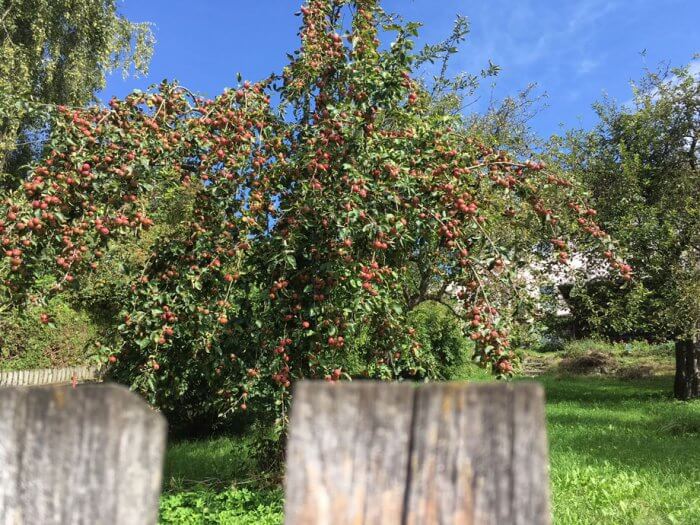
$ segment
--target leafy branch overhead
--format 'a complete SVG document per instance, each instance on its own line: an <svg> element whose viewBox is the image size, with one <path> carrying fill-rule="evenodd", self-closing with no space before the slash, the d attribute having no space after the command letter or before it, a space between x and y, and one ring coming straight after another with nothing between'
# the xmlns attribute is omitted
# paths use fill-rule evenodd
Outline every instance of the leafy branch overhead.
<svg viewBox="0 0 700 525"><path fill-rule="evenodd" d="M154 39L149 23L132 23L118 12L116 0L5 0L0 9L0 171L16 172L17 168L31 157L31 145L37 142L35 135L44 132L48 121L45 115L45 104L60 104L81 106L94 100L95 93L105 86L106 74L121 70L124 75L147 73L153 49Z"/></svg>

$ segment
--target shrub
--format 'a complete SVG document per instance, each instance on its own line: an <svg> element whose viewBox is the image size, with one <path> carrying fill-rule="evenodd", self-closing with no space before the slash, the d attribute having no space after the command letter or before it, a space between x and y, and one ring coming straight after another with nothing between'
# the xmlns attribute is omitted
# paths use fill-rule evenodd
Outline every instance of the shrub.
<svg viewBox="0 0 700 525"><path fill-rule="evenodd" d="M160 516L159 523L178 525L186 524L199 525L215 524L228 525L277 525L283 523L283 508L280 490L252 491L245 488L231 488L222 492L216 492L204 489L163 495L160 501Z"/></svg>
<svg viewBox="0 0 700 525"><path fill-rule="evenodd" d="M21 312L10 311L10 315L0 315L0 369L11 370L73 366L83 364L88 361L97 338L97 330L90 318L84 311L77 311L66 303L63 297L55 297L44 306L34 305Z"/></svg>
<svg viewBox="0 0 700 525"><path fill-rule="evenodd" d="M464 336L463 321L457 318L448 306L430 301L421 304L408 315L409 323L416 329L416 338L420 345L419 351L427 356L425 360L425 376L443 379L455 379L463 369L466 363L470 362L473 354L473 342Z"/></svg>

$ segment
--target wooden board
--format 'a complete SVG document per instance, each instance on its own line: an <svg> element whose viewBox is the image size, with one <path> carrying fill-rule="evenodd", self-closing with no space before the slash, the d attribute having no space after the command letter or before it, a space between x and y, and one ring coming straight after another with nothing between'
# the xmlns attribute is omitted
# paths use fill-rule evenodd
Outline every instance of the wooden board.
<svg viewBox="0 0 700 525"><path fill-rule="evenodd" d="M129 525L156 524L166 432L166 420L147 406L145 402L124 388L112 385L86 385L74 389L69 387L0 388L0 525L102 524Z"/></svg>
<svg viewBox="0 0 700 525"><path fill-rule="evenodd" d="M298 385L293 403L287 464L285 521L289 525L312 524L402 524L545 525L550 524L547 447L544 420L544 398L541 386L533 383L503 384L432 384L416 387L408 385L364 382L337 384L307 382Z"/></svg>
<svg viewBox="0 0 700 525"><path fill-rule="evenodd" d="M334 385L303 381L295 387L287 458L285 508L286 524L323 524L334 525L353 524L380 525L400 522L404 506L406 474L409 458L409 445L414 395L412 386L362 382Z"/></svg>

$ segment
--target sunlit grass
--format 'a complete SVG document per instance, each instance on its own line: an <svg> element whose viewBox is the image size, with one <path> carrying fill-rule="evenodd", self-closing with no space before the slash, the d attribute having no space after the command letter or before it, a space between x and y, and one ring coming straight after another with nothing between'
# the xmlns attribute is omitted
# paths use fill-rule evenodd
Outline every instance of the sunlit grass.
<svg viewBox="0 0 700 525"><path fill-rule="evenodd" d="M550 447L552 492L555 524L700 524L700 402L682 403L671 399L672 377L664 376L637 380L619 380L596 377L542 378L547 394L547 412Z"/></svg>
<svg viewBox="0 0 700 525"><path fill-rule="evenodd" d="M700 402L682 403L671 399L672 378L667 376L628 380L599 377L566 377L544 376L538 379L544 384L547 396L547 421L551 455L552 504L555 524L569 525L588 524L659 524L700 524ZM177 443L170 446L166 460L165 489L161 510L162 523L214 524L282 523L282 491L260 472L256 472L252 458L249 438L239 437L220 437L209 440Z"/></svg>

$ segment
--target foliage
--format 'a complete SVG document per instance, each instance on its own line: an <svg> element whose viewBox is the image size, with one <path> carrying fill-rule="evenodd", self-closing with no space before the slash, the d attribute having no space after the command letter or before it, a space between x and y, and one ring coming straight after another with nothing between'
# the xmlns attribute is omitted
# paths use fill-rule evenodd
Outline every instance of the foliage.
<svg viewBox="0 0 700 525"><path fill-rule="evenodd" d="M541 151L542 141L530 127L530 121L546 107L547 94L539 91L537 84L532 83L513 95L507 96L501 100L496 100L492 98L484 114L473 113L467 117L467 123L471 129L490 138L498 147L520 155L531 156L534 152Z"/></svg>
<svg viewBox="0 0 700 525"><path fill-rule="evenodd" d="M86 313L77 311L68 304L65 297L53 297L46 305L30 305L24 315L18 315L11 311L0 313L0 370L17 370L35 368L46 368L72 366L86 363L90 347L94 346L98 335L96 328Z"/></svg>
<svg viewBox="0 0 700 525"><path fill-rule="evenodd" d="M579 289L579 297L588 301L581 315L591 317L591 325L604 333L613 319L618 325L613 330L625 329L619 324L636 325L646 333L653 333L660 337L692 338L698 329L700 313L700 177L698 140L700 135L700 78L692 75L689 67L648 73L634 88L633 104L623 107L608 100L596 106L600 121L596 129L589 133L573 132L557 144L565 147L567 153L559 158L590 190L602 224L629 250L629 259L638 276L636 283L638 290L618 290L608 286L602 295ZM635 308L628 308L630 297Z"/></svg>
<svg viewBox="0 0 700 525"><path fill-rule="evenodd" d="M277 525L283 523L283 512L280 490L264 491L252 491L246 488L231 488L225 491L218 493L206 490L193 491L170 494L164 494L161 498L159 524L195 525Z"/></svg>
<svg viewBox="0 0 700 525"><path fill-rule="evenodd" d="M136 92L123 100L112 100L109 109L59 109L46 160L34 167L23 186L0 202L0 233L6 256L0 263L2 301L22 305L28 295L42 292L35 278L52 279L52 290L76 289L79 278L107 271L126 277L117 294L123 298L117 337L109 355L117 378L127 381L168 414L226 416L250 409L285 420L291 382L299 377L342 379L346 355L359 350L360 375L386 379L440 375L431 356L421 351L416 329L410 326L410 312L427 300L449 304L449 290L474 344L474 359L501 377L512 374L515 355L508 340L509 322L522 306L513 275L522 261L538 254L563 264L569 259L566 236L611 249L611 242L569 178L547 171L541 162L514 159L469 133L459 116L437 110L425 88L412 80L414 24L391 24L374 1L311 0L302 10L301 47L280 76L227 90L213 100L200 99L181 86L163 83L156 92ZM607 259L628 279L630 268L609 250ZM380 46L377 37L380 28L396 37L389 47ZM346 33L341 26L344 13L353 18Z"/></svg>
<svg viewBox="0 0 700 525"><path fill-rule="evenodd" d="M631 359L639 359L645 357L656 357L668 361L673 352L673 345L666 343L653 343L643 340L635 340L612 342L601 339L594 339L584 339L574 340L566 342L561 350L562 354L568 357L572 357L579 356L592 351L606 353L620 358L627 357Z"/></svg>
<svg viewBox="0 0 700 525"><path fill-rule="evenodd" d="M465 338L461 322L448 306L430 301L426 301L415 308L409 315L409 321L416 331L416 339L420 345L419 351L427 356L431 360L427 364L427 376L442 379L453 379L471 359L473 352L473 345L469 339Z"/></svg>
<svg viewBox="0 0 700 525"><path fill-rule="evenodd" d="M567 330L578 338L595 336L613 339L623 338L628 339L645 337L654 338L655 336L645 321L646 307L649 292L637 282L623 287L617 282L606 277L597 277L589 280L559 287L569 309L570 315L558 317L550 310L549 317L545 322L552 333L564 335Z"/></svg>
<svg viewBox="0 0 700 525"><path fill-rule="evenodd" d="M104 87L106 74L120 68L125 75L134 67L137 72L146 72L153 47L153 37L148 24L131 22L118 13L115 0L4 0L0 9L0 173L7 171L16 176L18 167L32 156L33 146L41 143L41 136L47 121L48 104L82 105L92 100L95 93Z"/></svg>
<svg viewBox="0 0 700 525"><path fill-rule="evenodd" d="M279 480L279 471L261 471L261 466L256 460L256 447L259 439L253 431L234 437L220 437L194 441L182 441L169 445L165 459L164 488L160 508L160 523L184 523L202 524L214 523L249 524L282 522L282 492L275 481Z"/></svg>

